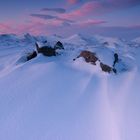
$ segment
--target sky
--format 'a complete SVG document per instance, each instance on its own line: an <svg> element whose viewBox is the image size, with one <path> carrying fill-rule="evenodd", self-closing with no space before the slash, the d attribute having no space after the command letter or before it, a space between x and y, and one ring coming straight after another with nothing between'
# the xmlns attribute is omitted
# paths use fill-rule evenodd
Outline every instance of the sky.
<svg viewBox="0 0 140 140"><path fill-rule="evenodd" d="M85 34L95 34L111 36L127 38L134 38L140 36L140 0L10 0L12 1L6 0L0 0L0 34L11 33L17 34L30 33L36 35L50 35L55 34L63 36L68 36L74 34L80 33Z"/></svg>

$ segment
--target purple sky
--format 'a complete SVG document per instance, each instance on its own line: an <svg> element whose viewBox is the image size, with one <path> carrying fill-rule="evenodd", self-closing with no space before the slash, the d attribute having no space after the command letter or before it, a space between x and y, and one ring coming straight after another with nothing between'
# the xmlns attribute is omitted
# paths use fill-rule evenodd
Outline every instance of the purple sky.
<svg viewBox="0 0 140 140"><path fill-rule="evenodd" d="M134 38L140 35L140 0L22 0L24 1L18 0L1 0L0 5L0 33L17 33L15 34L27 33L27 32L38 35L39 34L56 34L66 36L77 33L92 34L98 34L111 36L115 36L127 38Z"/></svg>

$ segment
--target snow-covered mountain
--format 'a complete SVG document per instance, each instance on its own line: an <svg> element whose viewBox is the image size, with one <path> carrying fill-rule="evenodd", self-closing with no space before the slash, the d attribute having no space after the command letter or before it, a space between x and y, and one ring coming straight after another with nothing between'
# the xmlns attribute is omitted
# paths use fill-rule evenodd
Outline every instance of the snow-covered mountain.
<svg viewBox="0 0 140 140"><path fill-rule="evenodd" d="M0 35L0 116L0 139L3 140L82 140L140 140L140 95L139 93L140 89L139 85L140 81L140 43L133 40L129 41L117 38L104 37L95 35L87 36L78 34L65 38L58 36L34 36L27 34L22 36L10 35ZM119 62L116 67L117 71L117 74L103 72L100 67L99 62L95 65L85 62L83 58L79 58L73 61L83 50L87 50L96 53L97 57L105 64L112 66L114 59L114 53L117 53L119 58ZM62 42L65 49L57 51L60 55L49 57L38 54L35 58L28 61L20 61L30 52L36 50L35 43L36 41L40 46L47 45L53 47L58 41Z"/></svg>

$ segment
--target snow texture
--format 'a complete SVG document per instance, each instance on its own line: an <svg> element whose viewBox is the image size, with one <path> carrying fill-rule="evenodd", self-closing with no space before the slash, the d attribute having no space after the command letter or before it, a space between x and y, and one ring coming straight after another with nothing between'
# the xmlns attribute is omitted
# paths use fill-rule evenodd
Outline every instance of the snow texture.
<svg viewBox="0 0 140 140"><path fill-rule="evenodd" d="M0 139L3 140L140 140L140 93L139 95L140 87L139 85L140 81L140 44L135 41L126 41L121 39L96 36L86 36L78 34L67 38L63 38L58 36L40 36L31 36L29 33L20 37L12 34L10 35L0 35ZM46 42L52 47L57 41L61 41L64 45L65 50L59 52L61 55L50 57L46 57L40 54L35 58L29 61L26 61L26 54L35 49L34 42ZM82 50L88 50L96 53L97 57L105 64L112 66L114 59L114 53L117 53L119 57L119 63L115 66L119 73L115 74L111 73L111 74L106 73L101 70L99 62L95 65L85 62L83 58L80 58L75 61L72 59L77 57Z"/></svg>

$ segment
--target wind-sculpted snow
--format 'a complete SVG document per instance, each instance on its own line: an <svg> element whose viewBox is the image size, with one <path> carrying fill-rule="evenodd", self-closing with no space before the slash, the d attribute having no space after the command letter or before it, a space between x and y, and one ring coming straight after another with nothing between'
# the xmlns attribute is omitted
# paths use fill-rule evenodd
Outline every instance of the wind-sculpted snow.
<svg viewBox="0 0 140 140"><path fill-rule="evenodd" d="M68 38L64 38L56 36L48 37L33 37L28 35L27 41L24 36L13 38L10 45L5 41L0 43L0 139L3 140L139 140L140 138L140 95L139 93L140 89L139 85L140 81L140 61L139 56L140 48L129 46L133 42L126 42L119 39L114 39L112 40L104 38L104 42L100 41L101 37L94 36L90 38L84 37L79 37L82 35L76 35ZM52 45L59 41L63 43L65 49L58 52L62 55L48 57L38 54L35 58L28 61L22 61L28 51L29 52L35 49L34 42L37 41L41 43L47 40L49 45ZM118 53L119 59L118 68L120 71L116 74L111 73L111 74L106 73L101 70L99 62L95 65L91 65L90 63L86 63L82 57L78 58L75 62L73 58L77 57L82 50L88 50L96 53L96 54L100 59L104 63L112 66L113 63L114 53ZM118 45L111 46L115 40ZM17 44L14 40L18 40Z"/></svg>

